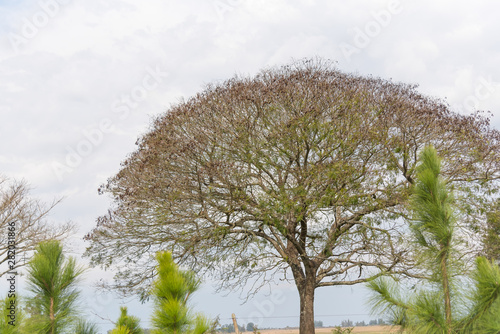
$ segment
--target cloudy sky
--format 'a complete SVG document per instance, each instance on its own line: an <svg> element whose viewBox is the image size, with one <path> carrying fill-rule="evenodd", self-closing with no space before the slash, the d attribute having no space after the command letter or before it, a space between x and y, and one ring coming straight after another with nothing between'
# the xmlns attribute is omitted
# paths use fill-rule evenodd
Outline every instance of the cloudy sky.
<svg viewBox="0 0 500 334"><path fill-rule="evenodd" d="M458 112L469 113L476 109L491 110L493 127L500 128L500 4L494 1L423 0L419 1L363 0L354 1L326 0L145 0L141 1L125 0L0 0L0 174L29 182L33 188L33 195L44 200L65 197L49 219L54 222L73 221L80 226L79 234L74 236L70 245L74 254L80 256L85 245L80 238L92 228L96 217L106 212L109 199L97 195L97 187L118 170L120 162L133 150L136 139L147 130L152 117L166 111L170 105L199 91L208 83L223 80L237 74L252 75L263 68L288 63L294 59L319 56L337 62L340 70L418 84L422 92L445 99ZM196 299L197 309L214 316L219 314L225 324L233 311L247 321L260 322L262 327L298 324L298 299L293 286L281 285L273 289L273 295L260 294L244 305L234 296L222 297L207 283ZM359 288L326 288L317 292L316 317L328 324L336 324L345 318L368 320L367 309L363 305L364 291ZM93 270L86 281L87 309L105 318L117 319L119 304L128 302L130 313L139 315L147 328L150 306L92 294L91 281L112 275ZM95 317L103 329L110 329L110 322Z"/></svg>

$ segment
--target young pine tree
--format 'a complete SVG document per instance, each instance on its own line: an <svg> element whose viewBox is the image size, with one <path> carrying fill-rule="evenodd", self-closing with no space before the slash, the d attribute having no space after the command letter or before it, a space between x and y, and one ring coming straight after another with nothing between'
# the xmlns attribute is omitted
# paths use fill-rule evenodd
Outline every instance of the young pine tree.
<svg viewBox="0 0 500 334"><path fill-rule="evenodd" d="M120 307L121 314L116 323L116 327L113 329L112 334L143 334L143 330L140 327L140 319L134 316L127 315L127 307Z"/></svg>
<svg viewBox="0 0 500 334"><path fill-rule="evenodd" d="M30 318L30 332L44 334L54 334L63 333L71 327L75 320L77 299L79 295L76 285L84 271L82 267L77 266L76 261L73 257L65 258L62 246L59 241L52 240L40 243L36 248L36 252L28 265L28 273L27 278L29 289L35 296L32 300L34 307L38 310L38 314Z"/></svg>
<svg viewBox="0 0 500 334"><path fill-rule="evenodd" d="M434 148L426 147L421 154L412 201L413 220L410 225L413 237L419 250L420 262L426 265L431 275L426 284L428 288L422 289L410 295L403 295L401 287L387 279L380 279L369 282L368 286L374 293L371 300L374 310L390 313L393 323L401 325L402 329L411 333L440 334L463 333L498 333L500 329L500 321L497 316L500 311L500 270L498 266L484 258L477 258L476 268L471 277L474 286L467 297L468 303L460 300L459 287L465 285L464 280L454 282L459 273L460 264L458 251L455 244L456 221L452 191L441 177L441 163Z"/></svg>
<svg viewBox="0 0 500 334"><path fill-rule="evenodd" d="M98 328L96 324L87 320L81 319L79 319L76 323L74 329L74 334L98 334Z"/></svg>
<svg viewBox="0 0 500 334"><path fill-rule="evenodd" d="M154 312L152 320L155 331L152 333L193 334L201 334L206 333L210 330L210 325L205 317L200 315L192 314L188 306L188 301L191 295L199 288L200 282L195 277L193 272L185 271L180 270L174 262L170 253L166 252L158 252L157 257L158 264L157 266L158 278L155 280L152 293L155 306Z"/></svg>

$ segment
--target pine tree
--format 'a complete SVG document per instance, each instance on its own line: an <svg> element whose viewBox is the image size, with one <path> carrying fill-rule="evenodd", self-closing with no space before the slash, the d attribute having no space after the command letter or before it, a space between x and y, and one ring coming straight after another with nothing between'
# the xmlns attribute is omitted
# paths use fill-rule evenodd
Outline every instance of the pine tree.
<svg viewBox="0 0 500 334"><path fill-rule="evenodd" d="M121 314L116 323L115 329L113 329L112 334L143 334L143 331L140 327L140 319L134 316L127 315L127 307L120 307Z"/></svg>
<svg viewBox="0 0 500 334"><path fill-rule="evenodd" d="M187 333L198 334L207 333L210 328L207 319L200 315L192 314L188 306L188 301L191 296L200 286L200 281L196 279L193 272L180 270L174 262L170 253L166 252L159 252L157 255L158 266L157 264L158 277L154 283L152 294L155 304L155 308L152 320L155 330L153 333L169 333L176 334Z"/></svg>
<svg viewBox="0 0 500 334"><path fill-rule="evenodd" d="M456 222L453 211L453 196L445 182L440 176L441 164L436 152L433 148L429 147L422 152L420 164L417 171L417 183L415 187L413 199L413 210L415 218L410 226L418 244L425 250L435 275L434 279L442 284L441 291L443 297L438 299L444 302L445 322L443 326L444 332L450 334L452 330L452 316L450 287L453 267L450 263L450 257L452 250L452 243Z"/></svg>
<svg viewBox="0 0 500 334"><path fill-rule="evenodd" d="M74 329L74 333L77 334L97 334L98 332L98 328L96 324L89 321L88 320L80 319L76 324Z"/></svg>
<svg viewBox="0 0 500 334"><path fill-rule="evenodd" d="M32 301L39 314L31 318L30 323L32 332L43 334L56 334L65 332L75 322L76 308L76 304L79 292L76 288L79 279L85 270L76 264L76 260L72 257L66 259L63 253L63 248L59 241L51 240L39 244L33 257L28 266L28 276L27 278L29 289L35 296Z"/></svg>
<svg viewBox="0 0 500 334"><path fill-rule="evenodd" d="M460 293L460 286L464 284L456 279L459 273L460 263L456 245L456 236L457 222L454 213L454 200L452 191L441 177L441 164L434 147L426 147L420 157L420 164L417 170L417 179L412 198L413 219L409 225L418 249L417 253L421 264L425 264L431 275L424 285L428 288L423 288L410 295L402 295L401 291L405 291L401 286L387 279L379 279L369 282L368 286L374 293L371 300L374 311L387 312L393 323L412 333L440 334L461 333L499 333L500 323L497 316L500 311L500 270L497 265L480 256L476 261L476 268L470 277L475 287L466 289L470 293ZM468 304L460 296L469 300ZM462 306L471 305L469 309Z"/></svg>

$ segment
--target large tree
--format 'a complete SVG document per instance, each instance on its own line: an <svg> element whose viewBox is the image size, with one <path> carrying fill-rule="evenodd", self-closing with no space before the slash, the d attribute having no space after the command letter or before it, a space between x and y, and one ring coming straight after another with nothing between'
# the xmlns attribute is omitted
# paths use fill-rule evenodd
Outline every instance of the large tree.
<svg viewBox="0 0 500 334"><path fill-rule="evenodd" d="M442 102L418 93L415 86L339 72L327 62L306 60L286 66L264 70L254 77L235 77L224 82L208 86L199 94L170 108L167 112L154 120L150 131L138 139L138 149L125 160L119 173L100 188L100 192L110 194L115 202L108 214L99 218L96 227L86 238L92 241L86 253L95 265L127 267L116 275L116 286L148 293L147 287L154 276L154 254L160 250L170 250L177 261L194 266L221 278L221 289L242 286L250 279L260 286L273 280L277 272L294 281L300 296L300 334L314 333L314 294L317 287L357 284L388 272L419 275L411 270L414 264L406 247L403 220L398 218L407 213L406 206L414 176L419 150L432 143L443 158L443 173L457 189L457 194L468 196L469 225L477 225L483 218L480 208L488 203L478 194L493 193L500 175L500 132L489 128L488 119L478 114L467 116L454 113Z"/></svg>
<svg viewBox="0 0 500 334"><path fill-rule="evenodd" d="M1 276L26 264L38 244L43 241L56 239L61 240L68 236L70 232L74 231L74 226L71 222L60 225L55 225L50 223L47 218L50 212L58 202L45 203L30 196L30 189L27 183L23 181L16 181L0 176L0 265L7 264L0 269L0 276Z"/></svg>

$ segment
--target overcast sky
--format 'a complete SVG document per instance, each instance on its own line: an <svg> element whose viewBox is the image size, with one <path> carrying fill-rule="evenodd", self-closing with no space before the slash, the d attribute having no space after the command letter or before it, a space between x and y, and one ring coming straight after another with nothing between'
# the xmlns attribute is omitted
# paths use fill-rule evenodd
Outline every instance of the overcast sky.
<svg viewBox="0 0 500 334"><path fill-rule="evenodd" d="M229 78L236 74L253 75L263 68L288 63L294 59L319 56L337 62L340 70L418 84L422 92L445 99L458 112L469 113L476 109L491 110L493 127L500 128L500 3L492 1L423 0L419 1L261 0L106 0L0 0L0 174L29 182L33 188L33 195L48 201L62 196L66 199L53 211L51 222L73 221L81 227L71 244L73 253L79 257L85 245L80 238L92 228L96 217L106 212L109 205L108 199L97 195L97 187L118 170L120 162L133 150L136 139L147 130L152 117L166 111L170 105L203 89L205 84ZM284 284L273 289L273 295L260 294L241 307L238 298L213 294L213 289L208 283L196 297L197 309L213 316L219 315L227 324L232 311L246 321L260 322L262 326L298 325L298 300L295 288ZM337 324L349 314L366 314L362 288L333 288L317 290L316 313L325 324ZM87 307L105 318L117 319L121 301L107 296L94 296L87 287ZM140 316L147 328L150 306L128 303L131 313ZM88 274L87 286L97 279L111 274L94 271ZM104 320L98 319L103 330L111 328ZM371 319L367 314L350 319Z"/></svg>

